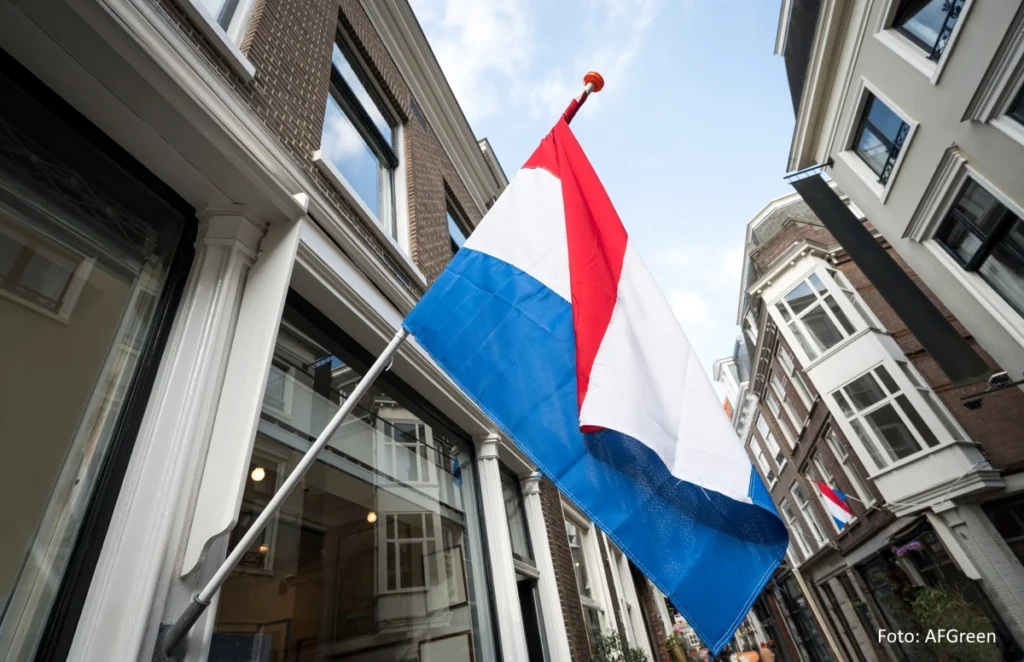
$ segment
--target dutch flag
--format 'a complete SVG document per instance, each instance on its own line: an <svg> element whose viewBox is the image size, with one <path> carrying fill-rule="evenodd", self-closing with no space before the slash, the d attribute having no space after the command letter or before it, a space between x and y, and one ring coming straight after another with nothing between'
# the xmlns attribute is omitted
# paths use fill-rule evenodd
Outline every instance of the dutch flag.
<svg viewBox="0 0 1024 662"><path fill-rule="evenodd" d="M833 519L840 532L849 522L853 518L853 514L847 502L847 496L842 492L829 486L825 483L817 481L812 481L820 492L827 511Z"/></svg>
<svg viewBox="0 0 1024 662"><path fill-rule="evenodd" d="M563 118L545 138L456 256L403 323L436 362L582 511L586 513L669 598L699 636L715 652L728 642L784 555L789 539L770 497L749 460L687 338L629 238L597 176Z"/></svg>

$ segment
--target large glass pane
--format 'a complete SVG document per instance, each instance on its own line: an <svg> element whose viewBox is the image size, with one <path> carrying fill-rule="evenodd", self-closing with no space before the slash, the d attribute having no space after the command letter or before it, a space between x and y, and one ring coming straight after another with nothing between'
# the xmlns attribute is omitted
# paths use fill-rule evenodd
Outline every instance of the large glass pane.
<svg viewBox="0 0 1024 662"><path fill-rule="evenodd" d="M874 440L864 428L859 420L851 420L850 424L859 440L861 441L875 465L876 468L883 468L889 464L888 460L884 458Z"/></svg>
<svg viewBox="0 0 1024 662"><path fill-rule="evenodd" d="M972 179L966 183L951 212L951 218L969 223L986 235L992 231L1007 211L1006 207L1001 203L985 188Z"/></svg>
<svg viewBox="0 0 1024 662"><path fill-rule="evenodd" d="M387 220L382 218L382 212L385 208L383 196L385 191L384 178L390 175L390 170L383 167L379 158L343 111L334 96L329 96L327 104L321 139L321 149L325 158L332 163L351 186L362 201L377 218L387 224Z"/></svg>
<svg viewBox="0 0 1024 662"><path fill-rule="evenodd" d="M394 662L417 658L422 643L453 635L465 637L476 659L494 659L494 645L490 630L487 583L477 566L483 553L471 457L443 431L423 424L398 398L374 386L357 402L352 416L338 429L296 490L290 494L249 555L253 559L232 572L221 592L209 661L355 659ZM310 334L291 325L307 324L288 309L279 333L277 361L290 364L283 376L292 395L287 412L265 406L257 430L253 461L243 494L243 512L258 513L280 479L292 471L317 435L352 392L358 376L345 359L308 340ZM241 517L230 543L236 545L249 519ZM266 651L266 657L244 657L254 650ZM326 367L330 375L317 374L317 366Z"/></svg>
<svg viewBox="0 0 1024 662"><path fill-rule="evenodd" d="M332 65L352 91L380 134L384 138L388 145L392 145L393 137L393 129L386 119L378 104L374 100L367 90L362 80L336 42L332 52ZM209 2L218 0L204 0Z"/></svg>
<svg viewBox="0 0 1024 662"><path fill-rule="evenodd" d="M860 377L843 388L858 411L862 410L884 399L886 394L872 374L868 373Z"/></svg>
<svg viewBox="0 0 1024 662"><path fill-rule="evenodd" d="M533 556L528 533L525 513L518 478L502 470L501 477L503 495L513 555L522 561L533 561Z"/></svg>
<svg viewBox="0 0 1024 662"><path fill-rule="evenodd" d="M792 331L799 344L805 352L810 360L817 357L819 353L817 349L813 346L811 342L803 332L799 322L794 322L789 327Z"/></svg>
<svg viewBox="0 0 1024 662"><path fill-rule="evenodd" d="M797 324L802 323L810 336L815 342L821 351L825 351L837 344L843 339L843 335L821 305L816 305L807 312Z"/></svg>
<svg viewBox="0 0 1024 662"><path fill-rule="evenodd" d="M855 150L876 175L881 175L884 169L885 164L888 159L890 146L882 140L873 127L865 125L862 129L855 145Z"/></svg>
<svg viewBox="0 0 1024 662"><path fill-rule="evenodd" d="M583 547L583 532L572 522L566 521L566 530L570 549L576 575L578 590L581 596L588 597L592 597L588 574Z"/></svg>
<svg viewBox="0 0 1024 662"><path fill-rule="evenodd" d="M932 430L925 422L916 409L911 404L908 397L902 394L896 397L897 403L920 435L924 440L926 445L931 447L938 445L938 440Z"/></svg>
<svg viewBox="0 0 1024 662"><path fill-rule="evenodd" d="M804 309L816 302L816 298L813 292L805 281L786 294L785 299L791 307L794 314L799 316Z"/></svg>
<svg viewBox="0 0 1024 662"><path fill-rule="evenodd" d="M848 334L852 334L855 330L855 328L841 308L837 301L830 295L825 297L825 301L833 315Z"/></svg>
<svg viewBox="0 0 1024 662"><path fill-rule="evenodd" d="M884 366L880 365L874 371L877 376L881 381L887 391L891 394L896 393L900 390L888 371Z"/></svg>
<svg viewBox="0 0 1024 662"><path fill-rule="evenodd" d="M955 218L951 218L941 230L937 238L965 264L971 260L981 245L981 239L964 224L959 222Z"/></svg>
<svg viewBox="0 0 1024 662"><path fill-rule="evenodd" d="M458 223L452 215L450 211L446 212L447 223L452 252L454 255L463 246L466 240L465 234Z"/></svg>
<svg viewBox="0 0 1024 662"><path fill-rule="evenodd" d="M1019 314L1024 315L1024 221L1017 219L1010 229L994 247L992 251L979 268L979 273L992 288L998 292Z"/></svg>
<svg viewBox="0 0 1024 662"><path fill-rule="evenodd" d="M227 30L238 4L238 0L199 0L199 3L215 21L219 24L222 29Z"/></svg>
<svg viewBox="0 0 1024 662"><path fill-rule="evenodd" d="M930 54L939 40L941 34L947 39L959 13L959 6L954 14L950 15L951 7L963 4L963 0L903 0L905 6L897 17L896 25L900 30L923 48Z"/></svg>
<svg viewBox="0 0 1024 662"><path fill-rule="evenodd" d="M0 501L3 505L0 572L0 660L31 660L70 561L84 553L82 545L101 546L92 529L82 538L100 476L109 471L118 485L124 468L109 464L112 448L132 448L134 433L126 426L129 402L144 407L140 359L152 338L168 271L186 223L182 215L145 187L129 172L0 73L0 261L0 435L5 457L0 466ZM159 363L159 356L147 356L148 365ZM70 605L69 621L74 622L76 607Z"/></svg>
<svg viewBox="0 0 1024 662"><path fill-rule="evenodd" d="M897 115L884 103L876 97L872 96L869 102L867 119L885 140L891 145L895 141L900 130L903 120Z"/></svg>
<svg viewBox="0 0 1024 662"><path fill-rule="evenodd" d="M886 404L863 417L865 421L883 443L890 457L894 461L907 457L919 451L921 448L917 441L892 404Z"/></svg>

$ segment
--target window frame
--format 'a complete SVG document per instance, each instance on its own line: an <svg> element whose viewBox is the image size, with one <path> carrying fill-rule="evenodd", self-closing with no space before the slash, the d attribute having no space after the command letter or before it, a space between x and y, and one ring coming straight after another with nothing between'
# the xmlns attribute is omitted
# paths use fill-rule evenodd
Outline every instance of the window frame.
<svg viewBox="0 0 1024 662"><path fill-rule="evenodd" d="M792 336L793 342L789 343L794 349L798 349L804 355L803 362L807 364L821 360L837 350L853 337L865 329L857 323L859 316L851 316L852 305L825 270L816 267L790 286L771 303L772 314L777 318L778 325L783 332ZM818 307L822 309L828 319L841 337L838 341L826 348L802 321ZM788 296L802 285L807 285L814 297L814 301L797 314L787 300ZM830 296L853 330L849 332L825 299ZM816 277L826 289L824 293L820 292L812 282L812 277Z"/></svg>
<svg viewBox="0 0 1024 662"><path fill-rule="evenodd" d="M387 416L378 413L375 422L376 437L380 440L378 450L379 472L390 477L398 483L412 486L437 485L437 468L432 460L436 450L433 440L433 434L430 426L410 414L406 415ZM399 464L398 460L400 449L404 449L416 458L418 481L407 481L397 475ZM422 431L423 437L416 439L415 443L396 439L387 433L385 425L397 430L400 425L413 425L418 431Z"/></svg>
<svg viewBox="0 0 1024 662"><path fill-rule="evenodd" d="M207 38L213 47L223 56L234 73L247 83L255 79L255 68L240 48L245 35L248 30L256 0L235 0L235 8L227 27L222 27L218 16L213 16L199 0L178 0L177 4ZM232 0L226 0L229 5Z"/></svg>
<svg viewBox="0 0 1024 662"><path fill-rule="evenodd" d="M919 124L865 78L861 76L853 96L852 112L847 121L846 129L837 158L850 168L879 199L884 204L895 182L911 146ZM869 101L873 98L879 100L909 128L900 145L899 151L894 160L884 183L880 181L880 175L869 166L854 149L859 137L863 119L866 115Z"/></svg>
<svg viewBox="0 0 1024 662"><path fill-rule="evenodd" d="M782 515L788 529L794 534L790 537L791 543L795 540L798 553L794 554L800 562L811 556L812 552L799 525L799 516L792 509L793 507L788 498L784 497L779 500L779 510Z"/></svg>
<svg viewBox="0 0 1024 662"><path fill-rule="evenodd" d="M757 465L761 469L764 479L768 482L767 487L770 492L778 482L778 477L768 463L763 447L755 435L752 435L749 440L747 446Z"/></svg>
<svg viewBox="0 0 1024 662"><path fill-rule="evenodd" d="M780 344L777 353L777 358L779 365L782 369L784 374L788 376L809 415L814 399L812 392L801 375L791 351L782 344Z"/></svg>
<svg viewBox="0 0 1024 662"><path fill-rule="evenodd" d="M905 121L877 96L873 94L868 94L860 113L851 148L868 168L877 175L879 184L885 187L892 175L893 169L906 141L910 128L909 124ZM858 148L865 131L868 131L886 147L886 160L882 167L881 172L875 172L871 165ZM890 138L882 129L874 124L870 118L871 110L875 103L880 103L891 113L901 120L895 136Z"/></svg>
<svg viewBox="0 0 1024 662"><path fill-rule="evenodd" d="M848 481L852 486L865 509L870 508L877 500L853 464L851 454L834 429L828 428L823 436L835 459L842 469Z"/></svg>
<svg viewBox="0 0 1024 662"><path fill-rule="evenodd" d="M937 85L944 69L954 49L974 0L965 0L960 8L959 15L949 33L945 45L936 58L930 57L931 48L925 45L915 37L910 35L895 23L899 19L901 0L885 0L880 13L874 36L877 40L927 78L932 85Z"/></svg>
<svg viewBox="0 0 1024 662"><path fill-rule="evenodd" d="M754 422L755 434L762 443L769 453L774 453L772 458L775 462L777 470L777 474L781 474L782 470L786 464L787 458L779 445L767 420L764 416L763 412L759 412ZM762 430L760 424L762 420L766 429Z"/></svg>
<svg viewBox="0 0 1024 662"><path fill-rule="evenodd" d="M577 588L577 594L584 609L593 609L598 615L598 619L603 632L614 626L612 607L604 570L603 559L599 549L598 532L595 526L573 507L563 500L562 505L564 523L575 527L579 533L580 546L592 595L586 596ZM568 528L566 534L568 539Z"/></svg>
<svg viewBox="0 0 1024 662"><path fill-rule="evenodd" d="M813 539L817 546L815 550L816 551L828 543L829 537L818 521L817 516L814 510L811 499L807 497L804 487L799 480L791 484L789 492L797 508L800 517L804 522L810 532Z"/></svg>
<svg viewBox="0 0 1024 662"><path fill-rule="evenodd" d="M468 226L462 214L457 211L457 205L454 204L450 197L446 196L446 216L450 246L453 250L452 255L455 256L469 238L472 232L467 232L465 228ZM452 234L452 226L461 234L462 243L460 246Z"/></svg>
<svg viewBox="0 0 1024 662"><path fill-rule="evenodd" d="M950 206L939 222L933 237L936 242L965 272L974 274L1005 301L1007 305L1024 318L1024 302L1017 304L1001 293L980 271L981 266L991 257L993 251L1019 222L1024 229L1024 217L1020 216L1014 208L1005 204L1003 200L977 179L968 175L956 194ZM991 197L1001 208L992 229L987 232L979 227L972 221L957 215L957 207L972 185ZM979 240L979 245L972 256L965 260L948 242L948 235L958 226ZM1021 263L1024 265L1024 255Z"/></svg>
<svg viewBox="0 0 1024 662"><path fill-rule="evenodd" d="M432 579L427 572L427 563L432 557L436 558L438 549L443 543L438 544L441 537L439 533L440 524L434 513L422 511L388 511L378 518L376 525L381 546L379 551L380 567L380 582L377 588L378 595L390 595L427 592L430 588ZM401 544L413 544L420 543L424 563L423 572L423 585L401 586ZM422 536L402 538L398 536L398 517L416 514L421 517ZM387 564L388 550L393 544L395 548L395 589L388 587L388 569ZM388 522L394 520L395 536L390 538ZM434 535L429 537L426 525L429 518ZM434 554L429 553L428 543L434 543ZM434 572L440 572L437 567Z"/></svg>
<svg viewBox="0 0 1024 662"><path fill-rule="evenodd" d="M914 461L924 455L955 442L931 408L901 369L892 362L883 361L872 366L844 383L829 394L836 402L835 415L842 425L849 428L848 437L858 439L875 469L876 474ZM895 453L865 420L867 416L887 406L891 407L917 444L917 449L903 457L895 457ZM846 390L850 385L867 376L871 378L884 395L880 400L859 409ZM913 420L912 415L917 416L937 443L929 444ZM877 371L883 368L896 387L895 391L891 390ZM902 396L915 414L908 414L898 400ZM846 408L836 396L840 391ZM884 460L884 464L879 465L879 459ZM852 408L852 413L847 411L847 407Z"/></svg>

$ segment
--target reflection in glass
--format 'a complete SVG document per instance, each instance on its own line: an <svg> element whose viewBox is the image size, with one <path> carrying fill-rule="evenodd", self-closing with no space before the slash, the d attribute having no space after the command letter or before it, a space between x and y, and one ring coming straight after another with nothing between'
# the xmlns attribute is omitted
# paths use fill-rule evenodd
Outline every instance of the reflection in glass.
<svg viewBox="0 0 1024 662"><path fill-rule="evenodd" d="M231 662L264 650L268 660L354 659L393 662L417 659L422 643L453 633L468 632L478 660L492 655L485 580L473 576L473 560L482 552L469 459L456 463L457 447L386 392L373 387L361 398L349 419L338 429L316 462L222 589L209 661ZM308 340L286 322L279 331L275 365L288 366L270 377L284 380L286 388L268 392L258 429L238 523L229 540L233 546L276 488L279 477L290 473L315 438L352 391L360 375L343 360ZM291 393L287 412L278 406L283 389ZM257 466L263 469L261 481L252 479Z"/></svg>
<svg viewBox="0 0 1024 662"><path fill-rule="evenodd" d="M349 118L341 109L336 99L331 95L328 100L321 141L321 149L326 159L332 163L352 187L362 201L379 220L382 216L384 183L385 178L390 177L390 170L383 166L377 156Z"/></svg>
<svg viewBox="0 0 1024 662"><path fill-rule="evenodd" d="M513 555L521 561L534 561L527 528L524 507L518 479L506 471L502 471L501 476L502 489Z"/></svg>
<svg viewBox="0 0 1024 662"><path fill-rule="evenodd" d="M920 450L920 446L907 426L891 404L886 404L863 417L870 427L883 442L892 460L895 461L911 455Z"/></svg>
<svg viewBox="0 0 1024 662"><path fill-rule="evenodd" d="M581 596L592 597L587 567L586 566L582 535L581 531L573 522L566 521L566 530L572 558L574 565L578 589Z"/></svg>

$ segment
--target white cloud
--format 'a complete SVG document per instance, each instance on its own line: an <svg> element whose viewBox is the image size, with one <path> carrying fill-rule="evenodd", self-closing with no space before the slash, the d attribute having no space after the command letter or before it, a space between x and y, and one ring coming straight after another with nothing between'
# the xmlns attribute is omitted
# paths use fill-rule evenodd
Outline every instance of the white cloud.
<svg viewBox="0 0 1024 662"><path fill-rule="evenodd" d="M710 328L713 324L709 308L703 297L698 291L692 289L688 290L673 290L669 296L669 303L675 315L688 335L694 331Z"/></svg>
<svg viewBox="0 0 1024 662"><path fill-rule="evenodd" d="M610 81L624 81L626 71L642 48L644 32L652 23L664 0L584 0L589 8L580 8L579 14L586 16L588 40L571 57L572 67L538 70L533 59L538 47L533 17L534 3L523 0L410 0L448 80L467 117L471 122L494 113L505 104L520 104L533 117L557 117L581 87L581 74L589 69L600 71ZM587 103L586 112L594 112L607 93Z"/></svg>
<svg viewBox="0 0 1024 662"><path fill-rule="evenodd" d="M660 255L660 262L666 265L682 269L687 268L691 262L691 258L689 252L680 248L671 248L663 251Z"/></svg>

